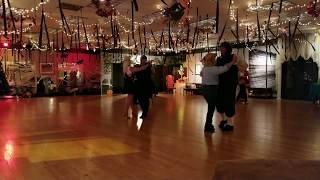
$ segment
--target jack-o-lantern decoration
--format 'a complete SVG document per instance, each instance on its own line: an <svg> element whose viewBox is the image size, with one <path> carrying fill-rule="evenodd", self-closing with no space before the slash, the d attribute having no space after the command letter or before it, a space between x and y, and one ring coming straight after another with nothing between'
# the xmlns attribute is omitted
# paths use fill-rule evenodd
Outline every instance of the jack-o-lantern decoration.
<svg viewBox="0 0 320 180"><path fill-rule="evenodd" d="M114 12L115 14L115 9L113 5L111 0L103 0L105 1L97 0L92 0L92 4L97 8L96 14L99 16L104 17L108 17L112 15Z"/></svg>
<svg viewBox="0 0 320 180"><path fill-rule="evenodd" d="M307 11L307 13L313 17L319 17L320 13L320 9L318 6L317 8L317 3L314 1L310 1L307 5L306 7Z"/></svg>

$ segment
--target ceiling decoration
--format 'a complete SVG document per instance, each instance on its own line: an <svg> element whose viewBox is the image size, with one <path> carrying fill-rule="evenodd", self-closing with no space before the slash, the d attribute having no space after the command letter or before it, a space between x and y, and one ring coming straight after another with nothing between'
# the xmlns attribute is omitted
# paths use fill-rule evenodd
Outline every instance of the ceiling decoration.
<svg viewBox="0 0 320 180"><path fill-rule="evenodd" d="M56 45L57 49L75 47L87 48L124 48L139 49L140 53L147 50L158 51L171 51L190 50L198 48L207 48L216 46L218 42L226 40L246 44L257 41L265 42L271 39L279 38L283 35L290 36L298 34L300 29L303 33L306 29L317 28L320 24L319 17L320 9L319 2L306 0L301 1L295 0L290 1L284 0L253 0L248 2L244 0L235 1L207 0L151 0L147 1L137 0L85 0L81 1L75 0L61 0L57 1L45 0L31 0L20 1L16 0L3 0L11 2L12 8L8 7L9 3L4 3L5 8L1 7L0 11L6 10L5 16L0 23L1 27L0 34L5 35L11 40L10 35L15 34L20 37L22 31L24 47L32 38L32 42L40 36L41 32L48 32L49 37L43 38L43 42L38 43L37 47L52 43ZM44 10L44 18L41 11L42 6ZM63 38L58 41L56 37Z"/></svg>
<svg viewBox="0 0 320 180"><path fill-rule="evenodd" d="M93 5L97 10L96 13L98 16L105 17L107 18L111 16L111 15L116 13L116 6L120 4L121 3L120 1L104 0L105 1L97 0L93 0L91 1Z"/></svg>

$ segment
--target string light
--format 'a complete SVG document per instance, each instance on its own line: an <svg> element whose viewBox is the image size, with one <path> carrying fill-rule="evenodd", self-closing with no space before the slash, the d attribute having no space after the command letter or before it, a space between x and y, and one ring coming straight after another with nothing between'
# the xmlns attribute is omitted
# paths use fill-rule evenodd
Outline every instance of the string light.
<svg viewBox="0 0 320 180"><path fill-rule="evenodd" d="M258 5L253 4L249 4L248 7L248 11L267 11L271 10L271 5L262 5L262 2L258 2ZM306 6L306 4L301 5L299 4L295 5L293 5L289 7L284 7L283 10L286 11L291 11L296 9L305 8ZM277 7L273 7L272 10L279 10L279 8Z"/></svg>
<svg viewBox="0 0 320 180"><path fill-rule="evenodd" d="M231 1L230 14L230 20L232 21L236 21L236 17L235 13L236 9L234 6L234 0Z"/></svg>
<svg viewBox="0 0 320 180"><path fill-rule="evenodd" d="M29 31L33 26L28 26L30 27L23 28L22 31L24 33ZM6 32L9 34L15 34L15 31L8 31L10 32ZM0 35L5 35L5 32L4 31L0 31ZM20 34L20 32L21 31L17 30L17 34Z"/></svg>
<svg viewBox="0 0 320 180"><path fill-rule="evenodd" d="M48 13L44 13L46 17L53 21L59 25L62 26L62 21L57 19L58 18L53 17ZM95 26L96 26L97 23L91 23L93 24L85 25L86 28L91 28ZM70 25L72 27L76 26L79 24L71 23L69 21L68 25ZM102 24L105 24L110 23L110 21L107 21Z"/></svg>
<svg viewBox="0 0 320 180"><path fill-rule="evenodd" d="M51 1L49 0L45 0L44 2L40 2L34 7L30 9L21 9L13 7L11 7L11 11L12 11L16 14L20 15L24 15L24 16L30 13L32 13L38 11L42 5L45 5ZM0 6L1 8L3 7L1 6Z"/></svg>
<svg viewBox="0 0 320 180"><path fill-rule="evenodd" d="M134 22L135 26L152 25L151 24L155 22L154 18L150 18L149 17L148 22L138 22L136 21ZM131 23L132 21L132 19L127 17L128 16L123 15L118 11L116 11L118 16L122 18Z"/></svg>

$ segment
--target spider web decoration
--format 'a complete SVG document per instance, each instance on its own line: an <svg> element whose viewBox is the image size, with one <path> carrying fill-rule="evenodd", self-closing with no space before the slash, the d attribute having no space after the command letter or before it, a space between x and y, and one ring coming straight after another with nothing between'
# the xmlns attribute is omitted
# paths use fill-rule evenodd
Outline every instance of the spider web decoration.
<svg viewBox="0 0 320 180"><path fill-rule="evenodd" d="M107 0L103 1L97 0L93 0L91 1L95 8L97 9L96 14L99 16L104 17L108 17L115 13L116 11L115 7L121 4L121 0Z"/></svg>

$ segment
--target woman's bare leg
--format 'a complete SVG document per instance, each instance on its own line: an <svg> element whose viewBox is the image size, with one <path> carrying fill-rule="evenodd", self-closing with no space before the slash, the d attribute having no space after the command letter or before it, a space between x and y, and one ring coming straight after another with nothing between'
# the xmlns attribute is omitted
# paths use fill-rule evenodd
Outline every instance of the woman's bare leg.
<svg viewBox="0 0 320 180"><path fill-rule="evenodd" d="M126 97L126 102L124 116L129 118L132 117L132 114L129 115L129 112L130 106L132 110L133 102L133 95L132 94L128 94L127 99Z"/></svg>

